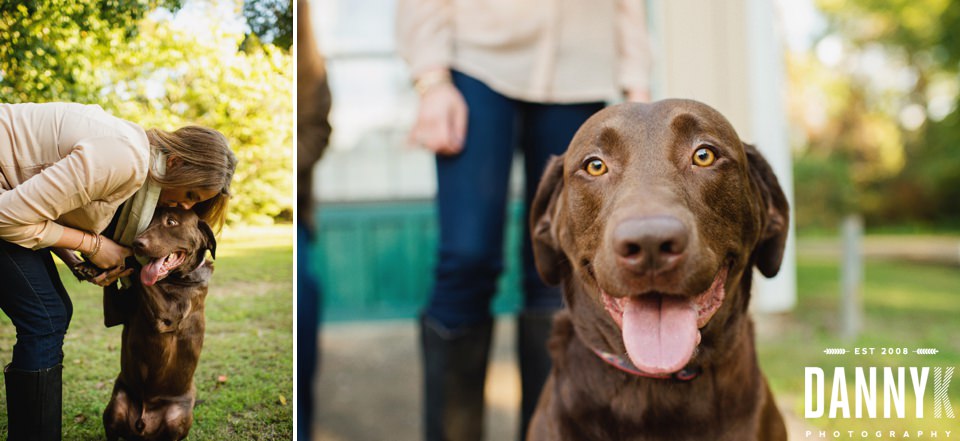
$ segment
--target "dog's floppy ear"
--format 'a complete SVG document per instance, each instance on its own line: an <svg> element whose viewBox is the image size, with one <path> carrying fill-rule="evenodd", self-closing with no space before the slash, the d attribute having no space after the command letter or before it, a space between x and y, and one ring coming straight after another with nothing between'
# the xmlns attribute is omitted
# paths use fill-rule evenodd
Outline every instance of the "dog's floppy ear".
<svg viewBox="0 0 960 441"><path fill-rule="evenodd" d="M789 206L786 198L771 167L755 147L747 143L743 143L748 161L749 177L758 190L758 196L760 200L762 222L760 239L754 250L754 261L757 267L763 275L769 278L775 276L779 271L785 247L789 226Z"/></svg>
<svg viewBox="0 0 960 441"><path fill-rule="evenodd" d="M199 261L203 263L203 254L205 250L209 250L213 258L216 259L215 253L217 244L215 235L211 227L203 220L198 220L198 228L202 234L203 238L202 246L199 251L200 255Z"/></svg>
<svg viewBox="0 0 960 441"><path fill-rule="evenodd" d="M564 274L570 270L569 263L560 247L555 228L559 204L559 197L563 188L563 157L552 156L548 162L531 205L530 212L530 227L533 252L537 269L541 277L547 284L554 285L559 284Z"/></svg>

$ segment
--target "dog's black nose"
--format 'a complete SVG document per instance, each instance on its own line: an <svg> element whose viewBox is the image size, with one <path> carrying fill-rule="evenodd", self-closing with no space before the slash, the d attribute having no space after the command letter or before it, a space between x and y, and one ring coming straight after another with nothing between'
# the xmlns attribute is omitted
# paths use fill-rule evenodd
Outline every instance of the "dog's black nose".
<svg viewBox="0 0 960 441"><path fill-rule="evenodd" d="M132 242L133 249L136 254L142 254L142 253L146 248L147 244L145 240L141 238L137 238Z"/></svg>
<svg viewBox="0 0 960 441"><path fill-rule="evenodd" d="M689 232L686 226L677 218L670 216L652 216L626 219L617 225L612 234L613 245L618 264L635 272L658 271L668 271L674 268L682 259L689 241Z"/></svg>

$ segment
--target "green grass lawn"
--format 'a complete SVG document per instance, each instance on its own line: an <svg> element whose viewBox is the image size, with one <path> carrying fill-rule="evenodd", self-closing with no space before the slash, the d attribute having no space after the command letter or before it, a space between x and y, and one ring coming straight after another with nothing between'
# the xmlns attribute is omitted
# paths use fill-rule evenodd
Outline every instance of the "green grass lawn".
<svg viewBox="0 0 960 441"><path fill-rule="evenodd" d="M292 238L292 226L280 226L267 228L226 230L217 248L216 268L206 302L206 333L203 352L194 378L198 393L194 424L188 439L204 440L291 440L293 431ZM109 400L114 380L119 370L120 327L106 328L102 325L101 290L92 284L79 284L65 268L61 268L61 275L74 304L74 316L65 342L63 440L103 440L102 412ZM15 338L14 328L5 315L0 314L0 362L9 362ZM0 438L6 437L6 398L0 400Z"/></svg>
<svg viewBox="0 0 960 441"><path fill-rule="evenodd" d="M800 255L798 259L798 305L794 312L784 319L779 332L772 336L759 335L759 358L777 397L789 403L796 414L804 418L804 366L817 366L825 371L825 402L829 409L834 367L843 366L846 371L848 395L853 413L855 395L853 367L914 366L960 367L960 270L956 267L867 260L863 293L865 308L864 329L857 341L846 345L837 338L839 326L839 269L837 260L811 257ZM809 426L820 429L837 430L872 430L908 430L912 432L938 430L942 438L946 429L960 435L960 419L933 419L933 374L932 368L926 389L924 419L914 417L913 388L908 371L906 379L906 418L902 419L837 419L821 418L804 420ZM934 356L911 355L880 355L883 347L936 348L941 352ZM835 347L851 349L855 347L877 348L873 355L825 355L822 350ZM949 388L951 401L960 417L960 371ZM878 369L878 412L882 413L883 397L882 369Z"/></svg>

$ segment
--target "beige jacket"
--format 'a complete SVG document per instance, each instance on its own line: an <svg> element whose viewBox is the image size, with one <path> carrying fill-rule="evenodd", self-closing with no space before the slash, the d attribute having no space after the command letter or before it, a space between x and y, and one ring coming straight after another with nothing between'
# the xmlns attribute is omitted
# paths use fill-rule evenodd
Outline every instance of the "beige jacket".
<svg viewBox="0 0 960 441"><path fill-rule="evenodd" d="M50 246L62 236L63 225L99 234L106 228L119 205L136 192L144 183L147 177L150 149L145 131L136 124L111 116L98 106L67 103L42 104L0 104L0 239L34 249Z"/></svg>
<svg viewBox="0 0 960 441"><path fill-rule="evenodd" d="M399 0L397 8L397 42L399 54L407 61L414 78L429 68L444 67L453 68L476 78L504 96L531 102L575 102L598 101L619 97L625 89L649 89L650 53L643 0Z"/></svg>

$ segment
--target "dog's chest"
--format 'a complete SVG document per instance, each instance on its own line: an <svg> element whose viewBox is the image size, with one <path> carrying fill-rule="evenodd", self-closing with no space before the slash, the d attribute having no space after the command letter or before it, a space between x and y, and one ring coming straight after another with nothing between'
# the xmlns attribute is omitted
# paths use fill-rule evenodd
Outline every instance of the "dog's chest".
<svg viewBox="0 0 960 441"><path fill-rule="evenodd" d="M562 439L570 441L693 441L712 440L747 441L756 440L756 422L739 419L734 421L724 419L724 414L708 414L694 415L688 412L678 412L674 413L648 408L645 413L617 415L609 405L592 410L580 409L573 413L563 414L560 420Z"/></svg>
<svg viewBox="0 0 960 441"><path fill-rule="evenodd" d="M599 440L648 441L718 440L755 441L758 427L756 404L744 383L740 383L740 391L721 391L709 372L689 381L643 378L621 372L599 360L575 342L567 348L566 367L554 371L556 385L553 401L563 439L580 441Z"/></svg>

